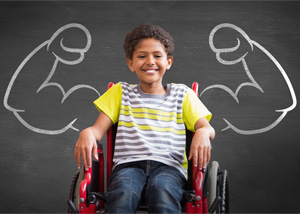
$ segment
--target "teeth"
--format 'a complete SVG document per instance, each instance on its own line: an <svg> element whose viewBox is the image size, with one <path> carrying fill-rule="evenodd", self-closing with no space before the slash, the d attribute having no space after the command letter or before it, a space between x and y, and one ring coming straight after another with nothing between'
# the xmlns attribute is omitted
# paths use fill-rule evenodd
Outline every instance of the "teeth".
<svg viewBox="0 0 300 214"><path fill-rule="evenodd" d="M146 70L147 73L154 73L156 71L154 70Z"/></svg>

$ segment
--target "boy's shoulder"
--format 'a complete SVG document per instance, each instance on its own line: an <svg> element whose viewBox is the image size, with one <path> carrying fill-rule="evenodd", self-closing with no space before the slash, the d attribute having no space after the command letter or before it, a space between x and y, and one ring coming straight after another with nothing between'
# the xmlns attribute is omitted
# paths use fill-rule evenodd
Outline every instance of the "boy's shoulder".
<svg viewBox="0 0 300 214"><path fill-rule="evenodd" d="M188 88L185 84L179 83L171 83L172 87L179 88Z"/></svg>
<svg viewBox="0 0 300 214"><path fill-rule="evenodd" d="M190 88L184 84L178 83L171 83L170 86L171 84L171 89L176 91L187 92L188 92Z"/></svg>
<svg viewBox="0 0 300 214"><path fill-rule="evenodd" d="M135 91L137 87L137 84L130 84L126 82L121 81L119 82L115 84L114 83L114 87L120 89L118 90L125 91L123 90L128 91L133 91L131 90Z"/></svg>
<svg viewBox="0 0 300 214"><path fill-rule="evenodd" d="M137 86L137 84L132 84L125 82L121 81L117 84L119 84L123 87L130 88L136 88Z"/></svg>

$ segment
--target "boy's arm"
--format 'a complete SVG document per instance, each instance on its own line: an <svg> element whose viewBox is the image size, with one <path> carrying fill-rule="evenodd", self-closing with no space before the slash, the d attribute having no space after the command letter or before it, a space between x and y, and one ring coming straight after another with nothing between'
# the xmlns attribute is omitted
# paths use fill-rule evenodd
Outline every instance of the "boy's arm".
<svg viewBox="0 0 300 214"><path fill-rule="evenodd" d="M92 160L91 155L92 151L95 158L96 160L97 158L97 141L100 141L108 130L113 124L111 120L105 113L101 112L93 126L90 127L85 129L86 130L81 131L75 147L74 155L78 165L79 170L81 167L81 157L83 162L86 171L87 170L92 166Z"/></svg>
<svg viewBox="0 0 300 214"><path fill-rule="evenodd" d="M215 136L215 132L213 128L209 123L205 117L203 117L198 120L195 125L195 130L196 130L193 138L190 151L189 160L193 160L193 164L194 166L198 166L201 171L202 168L206 168L206 166L210 160L211 142L214 138Z"/></svg>

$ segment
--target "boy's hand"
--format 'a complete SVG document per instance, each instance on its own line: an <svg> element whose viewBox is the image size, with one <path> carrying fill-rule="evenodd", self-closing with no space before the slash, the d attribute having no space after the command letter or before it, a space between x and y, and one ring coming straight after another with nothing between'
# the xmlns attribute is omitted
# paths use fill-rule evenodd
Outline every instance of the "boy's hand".
<svg viewBox="0 0 300 214"><path fill-rule="evenodd" d="M206 129L197 129L193 138L191 146L190 153L188 160L193 160L193 166L197 167L201 170L206 167L210 160L211 144L209 134Z"/></svg>
<svg viewBox="0 0 300 214"><path fill-rule="evenodd" d="M85 169L86 170L87 170L92 167L92 162L91 153L93 150L93 155L95 159L98 159L97 150L97 142L92 130L90 129L92 128L87 128L81 132L78 140L75 146L74 156L78 164L78 169L82 168L81 167L81 156Z"/></svg>
<svg viewBox="0 0 300 214"><path fill-rule="evenodd" d="M80 170L81 166L81 157L85 168L85 170L90 170L88 169L92 167L92 159L91 154L92 152L94 157L97 161L98 159L97 148L97 141L100 141L103 137L104 135L107 131L113 124L109 117L104 113L100 113L94 125L84 130L80 133L79 138L75 146L74 156L78 164L78 167Z"/></svg>
<svg viewBox="0 0 300 214"><path fill-rule="evenodd" d="M215 136L215 132L214 130L206 119L207 118L203 117L198 120L195 125L195 131L196 129L191 145L191 147L188 160L193 160L193 166L198 167L200 170L206 167L210 160L211 148L211 140L213 140Z"/></svg>

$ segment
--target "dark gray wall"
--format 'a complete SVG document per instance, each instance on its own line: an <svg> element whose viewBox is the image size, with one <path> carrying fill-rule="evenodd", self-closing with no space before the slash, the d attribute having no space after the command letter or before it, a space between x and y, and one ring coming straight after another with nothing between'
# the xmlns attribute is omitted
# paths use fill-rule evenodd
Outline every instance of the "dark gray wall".
<svg viewBox="0 0 300 214"><path fill-rule="evenodd" d="M300 2L269 2L183 1L124 2L112 1L25 2L0 2L0 94L4 104L0 106L1 123L0 158L1 177L0 182L0 212L61 213L66 212L66 202L72 177L77 168L73 155L74 148L79 132L68 128L68 124L77 118L73 126L80 130L92 124L99 114L91 102L105 92L108 82L126 81L132 83L137 83L137 78L127 68L122 47L125 34L136 25L144 23L159 24L173 35L176 46L173 65L164 78L165 82L183 83L190 86L196 80L200 85L201 99L213 114L211 124L216 128L216 138L213 143L212 159L219 161L221 166L229 171L230 185L230 203L232 212L246 213L281 212L300 212L299 194L300 190L299 175L299 106L295 107L297 95L300 91L299 81L300 77L300 25ZM50 74L57 57L74 63L59 62ZM216 60L216 53L212 51L228 51L220 54L223 64ZM72 22L80 25L57 32L63 26L68 27ZM230 128L222 131L227 125L225 120L240 130ZM213 29L223 23L230 23L215 32ZM63 37L62 45L73 49L63 49L59 43ZM82 51L83 61L77 64L80 55ZM64 91L66 99L62 102ZM239 88L245 82L247 86ZM238 47L233 51L228 48ZM287 110L275 112L281 109Z"/></svg>

